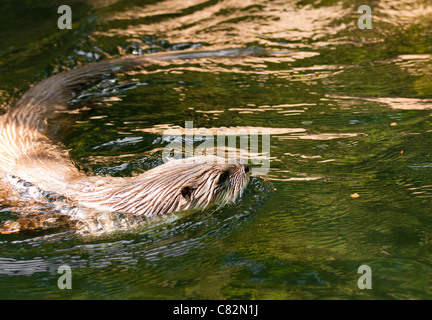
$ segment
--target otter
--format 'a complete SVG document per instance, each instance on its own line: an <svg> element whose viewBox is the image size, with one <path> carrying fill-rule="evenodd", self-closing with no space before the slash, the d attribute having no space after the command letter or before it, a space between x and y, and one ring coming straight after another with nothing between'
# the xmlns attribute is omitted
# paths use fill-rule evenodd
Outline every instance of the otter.
<svg viewBox="0 0 432 320"><path fill-rule="evenodd" d="M70 100L78 93L90 85L98 82L108 75L117 72L150 65L160 60L173 59L184 59L200 57L233 56L244 54L244 50L234 50L222 52L201 51L190 54L166 54L162 53L145 56L129 57L95 63L54 75L42 81L30 89L4 114L0 118L0 175L3 183L15 186L18 180L35 186L44 193L54 193L68 199L76 206L103 212L118 212L141 216L159 216L187 210L201 210L217 204L224 205L237 199L241 196L249 181L249 166L238 159L233 162L217 156L203 156L172 160L134 177L123 178L107 176L89 175L79 170L72 162L69 153L61 143L55 142L50 138L48 120L56 113L67 110ZM25 230L25 225L19 221L5 223L2 230L6 233Z"/></svg>

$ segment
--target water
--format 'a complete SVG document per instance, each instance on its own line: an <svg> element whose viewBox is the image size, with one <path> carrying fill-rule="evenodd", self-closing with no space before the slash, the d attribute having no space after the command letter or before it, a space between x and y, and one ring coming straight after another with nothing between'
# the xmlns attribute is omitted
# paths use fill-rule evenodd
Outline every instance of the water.
<svg viewBox="0 0 432 320"><path fill-rule="evenodd" d="M243 200L220 210L170 218L100 236L80 236L66 230L32 234L0 235L0 298L141 299L430 299L432 263L431 242L432 155L430 151L432 95L432 51L431 22L432 5L431 1L256 1L178 0L156 1L73 1L73 30L58 30L57 1L24 2L2 1L2 12L8 12L0 23L0 104L4 110L33 84L50 75L78 65L124 55L177 50L214 50L256 46L281 52L267 57L226 58L168 62L143 70L115 76L90 89L73 102L76 109L91 103L94 107L53 123L52 130L70 148L76 165L90 173L123 176L135 175L161 163L163 128L184 127L186 121L193 121L195 128L246 127L271 128L271 169L264 177L254 177ZM73 290L60 290L57 285L59 265L69 265L72 270ZM370 4L373 13L372 29L359 29L357 8L362 4ZM369 265L372 271L372 290L360 290L357 285L360 265ZM0 215L2 222L13 215L12 204L4 203ZM105 98L90 102L94 97Z"/></svg>

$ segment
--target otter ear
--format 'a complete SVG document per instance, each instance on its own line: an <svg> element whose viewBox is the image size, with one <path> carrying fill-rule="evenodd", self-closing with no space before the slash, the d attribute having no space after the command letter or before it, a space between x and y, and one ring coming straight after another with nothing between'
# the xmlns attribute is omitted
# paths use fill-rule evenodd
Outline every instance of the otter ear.
<svg viewBox="0 0 432 320"><path fill-rule="evenodd" d="M217 184L223 184L229 177L230 173L230 169L227 169L225 170L220 174Z"/></svg>
<svg viewBox="0 0 432 320"><path fill-rule="evenodd" d="M181 189L181 193L183 197L189 201L191 200L192 193L196 188L191 187L193 186L185 186Z"/></svg>

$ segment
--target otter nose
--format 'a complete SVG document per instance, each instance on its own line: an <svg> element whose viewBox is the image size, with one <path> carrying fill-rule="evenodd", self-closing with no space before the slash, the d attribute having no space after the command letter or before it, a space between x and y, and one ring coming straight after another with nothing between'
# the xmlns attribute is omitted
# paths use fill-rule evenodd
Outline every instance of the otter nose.
<svg viewBox="0 0 432 320"><path fill-rule="evenodd" d="M243 168L246 174L247 173L249 172L249 168L248 164L242 164Z"/></svg>

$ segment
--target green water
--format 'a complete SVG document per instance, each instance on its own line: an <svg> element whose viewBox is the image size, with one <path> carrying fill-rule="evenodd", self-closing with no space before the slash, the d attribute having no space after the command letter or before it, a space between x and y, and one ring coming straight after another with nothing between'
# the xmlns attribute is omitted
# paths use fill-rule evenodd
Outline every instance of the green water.
<svg viewBox="0 0 432 320"><path fill-rule="evenodd" d="M195 127L217 128L242 126L273 129L270 144L270 171L262 177L254 177L242 200L219 211L202 212L176 220L103 236L84 237L64 232L0 236L0 299L45 299L432 299L432 247L432 202L431 118L432 100L432 1L247 1L243 2L223 1L69 1L73 11L73 30L58 30L57 1L5 0L1 3L0 40L0 103L4 110L33 84L59 71L90 62L131 54L159 51L227 48L257 46L286 52L273 56L236 59L207 59L186 62L176 61L137 72L117 75L92 88L73 103L76 108L91 103L94 107L53 125L53 129L67 146L78 166L89 172L122 176L135 175L161 163L161 150L167 143L157 129L160 124L184 127L186 121L193 121ZM57 285L59 265L69 265L72 271L72 290L60 290ZM359 29L357 7L366 3L372 7L372 29ZM372 289L359 290L357 269L366 264L372 269ZM3 203L0 218L7 215L11 204ZM112 97L96 103L89 98Z"/></svg>

